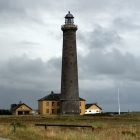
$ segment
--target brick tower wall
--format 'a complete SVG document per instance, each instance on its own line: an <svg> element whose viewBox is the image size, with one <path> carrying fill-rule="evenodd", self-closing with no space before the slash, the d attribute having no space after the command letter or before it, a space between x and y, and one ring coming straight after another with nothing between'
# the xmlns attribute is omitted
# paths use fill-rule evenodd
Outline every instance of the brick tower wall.
<svg viewBox="0 0 140 140"><path fill-rule="evenodd" d="M62 58L62 62L61 87L61 113L64 114L79 114L79 97L78 80L78 74L77 61L77 57L76 40L76 34L77 26L73 25L64 25L62 26L63 36L63 47Z"/></svg>

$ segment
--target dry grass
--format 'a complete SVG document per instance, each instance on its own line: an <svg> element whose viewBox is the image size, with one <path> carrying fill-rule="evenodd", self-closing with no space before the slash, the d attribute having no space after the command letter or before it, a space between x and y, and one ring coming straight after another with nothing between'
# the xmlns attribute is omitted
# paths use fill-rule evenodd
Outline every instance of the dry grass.
<svg viewBox="0 0 140 140"><path fill-rule="evenodd" d="M108 116L106 117L98 116L54 116L56 115L50 116L19 116L21 117L13 116L1 116L0 119L0 137L11 138L9 139L16 140L47 140L45 139L54 140L139 140L140 138L140 115L136 114L138 115L131 114L130 116L126 115L118 116ZM95 130L93 132L88 128L84 129L78 128L48 127L46 131L43 126L37 126L33 125L36 123L50 123L57 124L55 123L62 124L73 124L90 125L94 126ZM18 127L16 128L16 132L13 132L13 126L9 125L13 122L17 122L16 121L26 125L26 128L22 127Z"/></svg>

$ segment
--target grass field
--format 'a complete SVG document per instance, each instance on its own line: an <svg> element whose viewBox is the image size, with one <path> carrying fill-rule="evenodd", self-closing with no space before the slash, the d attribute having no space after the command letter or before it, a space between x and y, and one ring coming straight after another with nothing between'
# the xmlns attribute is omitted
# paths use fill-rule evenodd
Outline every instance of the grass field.
<svg viewBox="0 0 140 140"><path fill-rule="evenodd" d="M119 115L115 115L111 116L107 115L99 116L84 116L62 115L37 115L31 116L33 115L21 116L0 116L0 137L9 138L13 140L140 140L140 113L126 113L128 114ZM93 132L88 128L83 129L79 128L48 127L46 131L43 126L35 126L36 123L41 123L62 124L68 124L87 125L91 125L95 128ZM16 132L13 131L13 125L16 125Z"/></svg>

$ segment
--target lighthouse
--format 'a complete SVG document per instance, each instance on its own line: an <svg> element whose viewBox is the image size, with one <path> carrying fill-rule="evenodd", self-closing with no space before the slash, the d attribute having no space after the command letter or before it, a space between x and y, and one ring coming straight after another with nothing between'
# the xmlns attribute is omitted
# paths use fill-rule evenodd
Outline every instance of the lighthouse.
<svg viewBox="0 0 140 140"><path fill-rule="evenodd" d="M60 113L63 114L79 114L79 96L78 77L78 71L77 56L76 37L77 25L74 24L74 19L73 15L69 11L67 15L65 17L65 24L61 26L61 30L63 31L63 36L62 55L62 61L61 80L61 94L60 99L61 103L60 108Z"/></svg>

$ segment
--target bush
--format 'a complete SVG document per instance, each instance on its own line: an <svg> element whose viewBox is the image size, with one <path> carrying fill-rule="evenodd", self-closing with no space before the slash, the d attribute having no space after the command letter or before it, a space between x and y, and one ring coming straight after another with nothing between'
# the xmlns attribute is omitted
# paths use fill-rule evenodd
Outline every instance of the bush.
<svg viewBox="0 0 140 140"><path fill-rule="evenodd" d="M19 122L13 122L12 121L11 126L22 127L22 128L26 128L26 125Z"/></svg>
<svg viewBox="0 0 140 140"><path fill-rule="evenodd" d="M133 137L136 137L136 134L130 131L122 131L122 134L127 135L129 135Z"/></svg>

